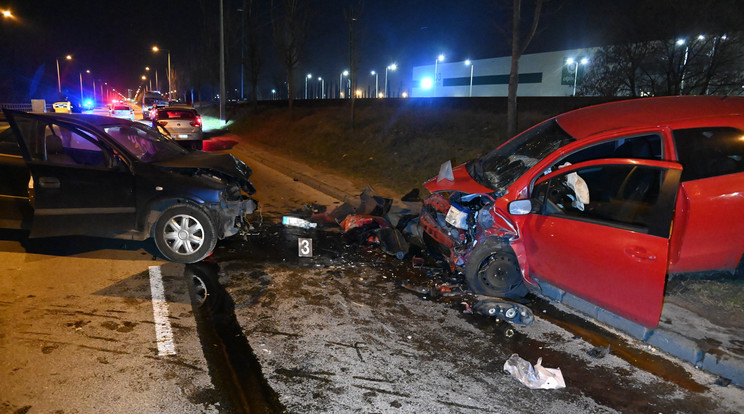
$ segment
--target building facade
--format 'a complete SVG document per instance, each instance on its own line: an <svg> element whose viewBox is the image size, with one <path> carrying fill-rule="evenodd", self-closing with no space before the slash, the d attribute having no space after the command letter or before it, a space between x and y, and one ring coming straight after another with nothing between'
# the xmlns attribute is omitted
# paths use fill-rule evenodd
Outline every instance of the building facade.
<svg viewBox="0 0 744 414"><path fill-rule="evenodd" d="M430 65L413 67L411 97L482 97L507 96L511 61L511 56L467 61L452 62L438 61ZM519 96L568 96L573 94L575 84L580 84L583 72L590 63L594 48L558 51L523 55L519 61Z"/></svg>

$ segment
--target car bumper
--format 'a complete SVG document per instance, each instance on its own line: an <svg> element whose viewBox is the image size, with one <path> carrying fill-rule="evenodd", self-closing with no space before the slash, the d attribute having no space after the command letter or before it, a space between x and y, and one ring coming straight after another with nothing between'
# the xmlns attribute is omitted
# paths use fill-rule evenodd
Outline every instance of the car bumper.
<svg viewBox="0 0 744 414"><path fill-rule="evenodd" d="M213 206L212 211L217 217L216 222L218 226L217 231L220 239L234 235L244 229L247 225L246 216L253 213L258 208L258 201L248 196L243 196L240 200L230 201L225 201Z"/></svg>

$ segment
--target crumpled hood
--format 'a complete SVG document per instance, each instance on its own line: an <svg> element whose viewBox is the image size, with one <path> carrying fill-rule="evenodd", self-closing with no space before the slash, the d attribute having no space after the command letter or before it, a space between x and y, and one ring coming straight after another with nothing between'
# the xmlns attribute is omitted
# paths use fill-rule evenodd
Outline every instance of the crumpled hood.
<svg viewBox="0 0 744 414"><path fill-rule="evenodd" d="M198 151L193 151L181 157L154 163L152 164L159 167L177 170L190 171L208 171L222 178L236 180L247 194L251 194L255 193L255 189L249 179L252 174L252 170L241 160L230 154L217 154Z"/></svg>
<svg viewBox="0 0 744 414"><path fill-rule="evenodd" d="M462 164L456 167L452 168L450 161L447 161L441 166L439 175L430 179L424 183L424 187L429 191L433 193L443 191L455 191L473 194L483 194L492 193L494 190L484 186L475 181L469 174L466 168L466 164Z"/></svg>

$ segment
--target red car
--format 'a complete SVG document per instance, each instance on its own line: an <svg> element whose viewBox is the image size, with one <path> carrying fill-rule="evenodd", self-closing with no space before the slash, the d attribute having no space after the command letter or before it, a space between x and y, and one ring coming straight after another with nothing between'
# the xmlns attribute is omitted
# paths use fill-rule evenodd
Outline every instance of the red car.
<svg viewBox="0 0 744 414"><path fill-rule="evenodd" d="M438 176L423 184L432 193L425 201L419 224L444 250L453 270L462 271L472 292L513 298L548 289L566 292L619 316L651 328L658 326L667 274L713 270L730 271L744 277L744 221L739 218L744 206L744 97L685 96L637 99L603 104L568 112L542 122L508 141L489 154L454 168L445 162Z"/></svg>

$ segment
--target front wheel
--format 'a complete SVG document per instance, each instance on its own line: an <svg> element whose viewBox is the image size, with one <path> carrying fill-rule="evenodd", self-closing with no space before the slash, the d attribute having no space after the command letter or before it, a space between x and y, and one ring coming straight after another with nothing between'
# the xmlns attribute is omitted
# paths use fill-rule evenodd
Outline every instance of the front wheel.
<svg viewBox="0 0 744 414"><path fill-rule="evenodd" d="M213 250L217 241L216 233L212 221L202 210L195 206L188 204L181 204L169 207L162 213L155 226L154 237L157 248L168 260L179 263L192 263L200 261L209 255Z"/></svg>
<svg viewBox="0 0 744 414"><path fill-rule="evenodd" d="M521 298L529 292L523 282L517 259L512 249L505 243L495 239L489 239L479 245L473 250L468 258L465 268L465 278L469 288L475 293L490 296L508 298Z"/></svg>

